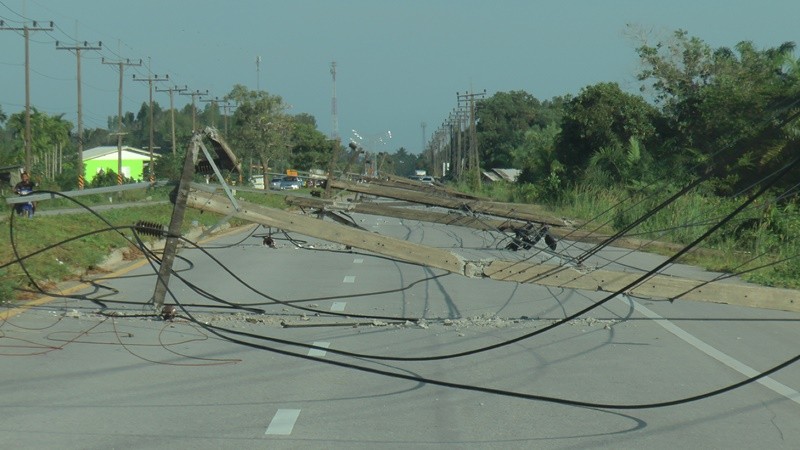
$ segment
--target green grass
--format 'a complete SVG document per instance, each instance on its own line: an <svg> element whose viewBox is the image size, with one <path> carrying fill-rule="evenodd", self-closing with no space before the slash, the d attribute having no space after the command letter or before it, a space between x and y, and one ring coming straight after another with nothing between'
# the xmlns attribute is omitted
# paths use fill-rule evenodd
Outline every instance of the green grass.
<svg viewBox="0 0 800 450"><path fill-rule="evenodd" d="M6 220L0 223L0 232L6 236L0 239L0 301L7 301L26 297L25 290L35 290L31 278L41 287L49 287L58 282L78 278L87 272L93 270L112 252L119 249L135 253L135 248L126 238L133 239L133 232L129 229L139 221L153 222L168 226L172 215L173 204L147 204L147 200L167 200L169 188L162 188L114 197L114 202L136 202L142 205L97 212L111 225L90 213L66 214L56 216L38 215L32 219L10 218L10 208L5 211ZM182 234L188 232L193 223L207 227L217 224L223 216L187 208L183 224ZM237 198L271 207L286 208L282 197L268 194L237 192ZM95 206L109 203L107 196L88 196L78 198L82 203ZM39 202L38 211L60 209L47 204L51 200ZM63 207L74 208L78 206L68 200L57 200ZM242 225L246 222L234 218L228 222L233 226ZM110 228L121 227L120 231L108 230L76 238L82 235ZM21 265L17 263L15 253L24 259ZM145 241L155 238L142 236Z"/></svg>
<svg viewBox="0 0 800 450"><path fill-rule="evenodd" d="M800 239L800 216L797 205L791 204L780 206L756 204L700 245L708 251L686 254L681 261L716 271L739 272L766 266L744 274L742 278L764 285L800 289ZM87 213L55 216L40 215L31 220L16 219L0 222L0 232L6 236L0 240L0 300L5 301L19 297L20 289L32 289L31 283L14 256L9 228L12 224L17 254L28 255L79 235L109 227L103 221ZM583 186L564 193L558 203L547 206L557 215L590 222L587 227L603 233L611 233L620 229L655 206L671 193L666 191L656 196L636 195L621 189L596 188ZM627 236L681 244L686 244L697 238L713 223L719 220L736 207L741 199L726 199L689 193L633 229ZM62 244L24 260L23 264L37 284L44 287L63 280L74 279L94 268L114 250L130 248L131 244L115 231L105 231ZM142 220L168 225L172 214L172 205L168 203L102 211L101 215L114 226L129 227ZM521 196L530 199L532 193L504 183L483 186L478 193L501 201L519 201ZM126 192L112 198L115 203L124 202L143 203L149 200L167 200L170 188ZM282 195L237 191L236 198L275 208L286 208ZM221 216L188 208L183 224L185 233L194 221L207 227L216 224ZM69 200L39 202L39 211L77 206ZM109 203L108 196L79 197L80 202L93 206ZM10 209L3 202L2 213L10 217ZM235 226L245 222L233 219L229 222ZM121 230L127 237L133 236L131 230ZM461 190L470 191L464 186L458 186Z"/></svg>
<svg viewBox="0 0 800 450"><path fill-rule="evenodd" d="M800 242L794 238L800 234L800 215L795 204L774 205L756 201L698 245L707 251L686 254L680 261L704 267L709 270L732 273L743 272L742 278L755 283L776 287L800 288L800 247ZM724 198L696 193L690 193L681 197L631 230L626 236L682 244L688 244L700 237L712 226L734 211L746 199L742 198ZM574 189L566 198L561 213L608 226L614 231L621 229L654 208L673 192L663 192L658 195L631 195L627 192L604 189Z"/></svg>
<svg viewBox="0 0 800 450"><path fill-rule="evenodd" d="M696 265L708 270L732 273L744 272L741 276L745 280L763 285L790 288L800 288L800 222L800 213L796 204L771 205L762 201L754 203L699 245L702 251L688 253L681 258L680 262ZM581 185L561 193L559 200L546 205L554 214L586 223L584 229L606 234L613 234L649 212L675 192L668 189L632 194L630 190ZM686 245L700 237L711 226L736 209L745 198L725 198L693 192L682 196L628 232L625 237ZM483 186L479 193L500 201L514 201L533 204L537 198L536 188L529 185L512 186L506 183L497 183ZM671 256L673 252L656 246L648 246L647 250Z"/></svg>

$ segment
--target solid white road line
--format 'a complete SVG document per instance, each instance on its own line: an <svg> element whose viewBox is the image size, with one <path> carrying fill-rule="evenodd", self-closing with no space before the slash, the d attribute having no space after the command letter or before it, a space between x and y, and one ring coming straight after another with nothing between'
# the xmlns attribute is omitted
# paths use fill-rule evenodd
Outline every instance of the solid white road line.
<svg viewBox="0 0 800 450"><path fill-rule="evenodd" d="M279 409L274 416L266 430L265 435L289 435L292 431L296 421L299 416L301 409Z"/></svg>
<svg viewBox="0 0 800 450"><path fill-rule="evenodd" d="M674 335L706 354L747 377L752 377L761 373L702 341L656 313L625 295L618 295L616 298L628 305L632 305L634 309L646 317L653 319L658 324ZM800 392L774 380L768 376L757 380L757 382L792 401L800 404Z"/></svg>
<svg viewBox="0 0 800 450"><path fill-rule="evenodd" d="M354 283L355 281L356 276L347 275L349 276L345 276L343 280L343 283Z"/></svg>
<svg viewBox="0 0 800 450"><path fill-rule="evenodd" d="M344 311L346 306L346 302L333 302L331 306L330 311L335 312L340 312Z"/></svg>
<svg viewBox="0 0 800 450"><path fill-rule="evenodd" d="M315 348L311 348L308 352L308 356L315 356L320 357L325 356L327 352L324 350L317 349ZM328 348L330 344L329 342L313 342L313 345L317 347L321 347Z"/></svg>

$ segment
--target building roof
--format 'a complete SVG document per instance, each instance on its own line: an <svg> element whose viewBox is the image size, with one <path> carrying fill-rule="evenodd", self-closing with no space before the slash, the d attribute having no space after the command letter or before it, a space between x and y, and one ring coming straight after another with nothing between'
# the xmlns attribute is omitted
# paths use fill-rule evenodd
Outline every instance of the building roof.
<svg viewBox="0 0 800 450"><path fill-rule="evenodd" d="M482 171L482 175L488 179L493 182L500 181L500 177L495 173L490 171Z"/></svg>
<svg viewBox="0 0 800 450"><path fill-rule="evenodd" d="M83 160L117 160L118 152L118 146L100 146L83 151ZM149 160L150 156L148 152L144 150L128 146L122 146L122 160ZM154 159L161 156L157 154L153 154Z"/></svg>
<svg viewBox="0 0 800 450"><path fill-rule="evenodd" d="M491 181L494 182L502 180L509 182L516 182L522 170L517 169L505 168L495 168L487 171L482 171L482 175Z"/></svg>
<svg viewBox="0 0 800 450"><path fill-rule="evenodd" d="M522 171L518 169L506 168L496 168L492 170L506 181L515 182L519 176Z"/></svg>

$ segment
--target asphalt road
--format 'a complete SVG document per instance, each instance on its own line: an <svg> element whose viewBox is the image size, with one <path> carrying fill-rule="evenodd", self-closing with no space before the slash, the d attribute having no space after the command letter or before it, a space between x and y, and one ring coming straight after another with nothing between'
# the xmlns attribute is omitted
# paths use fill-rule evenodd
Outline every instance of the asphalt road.
<svg viewBox="0 0 800 450"><path fill-rule="evenodd" d="M0 343L3 349L0 436L12 448L340 448L344 449L403 448L796 448L800 438L800 366L793 364L764 379L724 393L684 403L679 401L725 388L797 356L800 339L800 314L704 302L645 300L593 292L469 278L370 255L296 235L274 234L276 249L261 244L267 229L252 227L202 245L206 252L185 248L176 262L167 303L178 305L178 318L166 321L150 315L155 279L150 265L140 261L66 294L84 294L88 299L55 298L22 312L16 311L0 325ZM475 230L356 215L356 222L372 231L450 250L470 259L492 258L560 261L557 254L503 251L499 237ZM591 263L610 269L637 271L656 265L663 258L608 247ZM671 266L671 272L706 280L715 275L687 266ZM583 315L547 330L562 319L600 301L606 302ZM667 401L679 404L640 408Z"/></svg>

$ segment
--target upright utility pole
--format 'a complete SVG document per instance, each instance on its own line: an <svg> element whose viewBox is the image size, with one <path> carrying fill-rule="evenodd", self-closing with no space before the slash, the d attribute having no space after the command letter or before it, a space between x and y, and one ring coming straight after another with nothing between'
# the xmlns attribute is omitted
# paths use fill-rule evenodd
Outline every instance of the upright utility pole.
<svg viewBox="0 0 800 450"><path fill-rule="evenodd" d="M77 126L78 142L77 157L78 188L83 190L83 142L83 137L82 101L81 64L81 50L100 50L102 46L102 42L98 42L96 46L89 45L88 41L84 41L82 45L78 44L73 46L63 46L59 45L59 41L56 41L56 50L67 50L74 51L76 56L77 62Z"/></svg>
<svg viewBox="0 0 800 450"><path fill-rule="evenodd" d="M31 169L31 144L32 140L31 131L30 90L30 62L29 39L30 31L52 31L54 22L50 21L48 26L39 26L37 21L33 21L30 27L25 23L22 27L10 27L6 26L4 21L0 19L0 30L23 31L25 55L25 67L24 71L25 85L25 103L26 101L25 116L24 147L25 151L25 171L30 173Z"/></svg>
<svg viewBox="0 0 800 450"><path fill-rule="evenodd" d="M238 105L232 104L230 104L227 100L219 104L221 105L223 109L224 131L226 138L228 134L228 118L231 109L236 107Z"/></svg>
<svg viewBox="0 0 800 450"><path fill-rule="evenodd" d="M135 63L131 63L130 59L115 61L107 61L103 57L100 62L103 64L117 65L119 72L118 103L118 128L117 133L118 161L117 179L119 184L121 185L123 181L122 156L122 110L123 86L124 66L142 66L142 59ZM81 190L83 185L83 172L79 170L79 183Z"/></svg>
<svg viewBox="0 0 800 450"><path fill-rule="evenodd" d="M331 134L331 138L335 140L338 139L339 134L338 127L339 127L338 122L337 99L336 92L336 73L337 63L334 61L332 61L330 71L332 78L332 88L331 111L332 127Z"/></svg>
<svg viewBox="0 0 800 450"><path fill-rule="evenodd" d="M149 156L150 160L149 165L149 179L150 183L155 183L154 162L154 135L153 112L153 83L160 81L169 81L169 75L165 75L164 77L160 77L157 75L150 75L146 78L137 78L134 73L133 78L136 81L147 81L149 86L149 109L148 113L149 129Z"/></svg>
<svg viewBox="0 0 800 450"><path fill-rule="evenodd" d="M192 98L192 131L195 132L197 131L196 120L196 99L203 96L208 95L208 90L202 92L197 90L186 93L182 92L178 93L181 95L190 95Z"/></svg>
<svg viewBox="0 0 800 450"><path fill-rule="evenodd" d="M211 106L215 108L217 112L219 109L219 98L217 97L212 98L214 99L201 99L200 102L203 103L211 103ZM216 128L216 123L215 116L212 116L212 121L211 126L215 128Z"/></svg>
<svg viewBox="0 0 800 450"><path fill-rule="evenodd" d="M469 169L475 178L474 181L477 187L481 187L481 181L480 164L477 137L475 117L476 97L483 98L486 93L486 89L481 93L476 93L470 92L463 94L457 93L458 104L461 106L462 102L467 103L469 108L470 120L469 126L470 148L468 153Z"/></svg>
<svg viewBox="0 0 800 450"><path fill-rule="evenodd" d="M337 63L332 60L330 67L330 73L332 77L332 89L331 112L332 125L331 134L331 138L333 142L333 146L330 160L328 166L327 180L324 194L326 199L331 197L331 186L334 176L336 162L339 156L340 146L340 140L338 128L338 116L336 90L336 73Z"/></svg>
<svg viewBox="0 0 800 450"><path fill-rule="evenodd" d="M170 103L171 123L172 153L174 157L176 154L176 142L175 119L175 112L173 98L173 92L182 92L187 90L187 87L180 88L173 86L167 89L160 89L156 87L156 92L169 92Z"/></svg>
<svg viewBox="0 0 800 450"><path fill-rule="evenodd" d="M426 131L427 123L423 121L420 124L422 132L422 142L421 153L419 154L423 154L425 150L427 140L426 135ZM431 151L432 155L431 156L431 161L432 169L434 164L433 159L433 151Z"/></svg>

